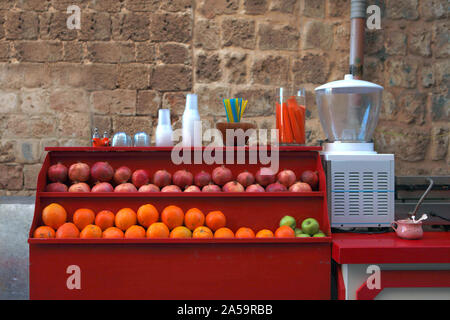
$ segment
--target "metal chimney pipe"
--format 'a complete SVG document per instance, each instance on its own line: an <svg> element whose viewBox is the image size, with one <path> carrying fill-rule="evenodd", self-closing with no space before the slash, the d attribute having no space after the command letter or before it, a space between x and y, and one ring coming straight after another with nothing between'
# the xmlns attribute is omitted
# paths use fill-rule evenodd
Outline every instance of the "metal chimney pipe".
<svg viewBox="0 0 450 320"><path fill-rule="evenodd" d="M361 79L363 74L364 52L364 39L366 16L366 0L351 0L351 23L350 46L350 54L349 69L349 73L353 75L355 79Z"/></svg>

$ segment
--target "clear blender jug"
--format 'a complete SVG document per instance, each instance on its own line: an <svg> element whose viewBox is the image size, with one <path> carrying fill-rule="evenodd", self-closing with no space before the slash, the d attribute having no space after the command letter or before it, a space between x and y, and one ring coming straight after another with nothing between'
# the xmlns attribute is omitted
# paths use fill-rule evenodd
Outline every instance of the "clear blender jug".
<svg viewBox="0 0 450 320"><path fill-rule="evenodd" d="M370 82L353 79L353 75L345 75L344 80L339 80L325 84L315 89L316 99L321 124L329 142L354 142L359 143L366 142L370 142L377 124L381 105L383 87Z"/></svg>

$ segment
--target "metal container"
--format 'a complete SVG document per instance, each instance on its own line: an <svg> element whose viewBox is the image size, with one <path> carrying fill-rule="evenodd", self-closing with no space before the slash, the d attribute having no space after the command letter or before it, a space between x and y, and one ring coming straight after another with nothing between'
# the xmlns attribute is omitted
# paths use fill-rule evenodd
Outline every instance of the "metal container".
<svg viewBox="0 0 450 320"><path fill-rule="evenodd" d="M112 141L112 146L115 147L127 147L132 146L132 142L131 137L124 132L118 132L113 136Z"/></svg>
<svg viewBox="0 0 450 320"><path fill-rule="evenodd" d="M344 80L334 81L321 86L315 89L317 106L322 127L326 135L329 142L370 142L378 121L381 104L383 87L370 82L353 79L353 75L346 75Z"/></svg>
<svg viewBox="0 0 450 320"><path fill-rule="evenodd" d="M136 147L146 147L150 146L151 142L150 141L150 136L145 132L139 132L134 135L134 140L133 145Z"/></svg>

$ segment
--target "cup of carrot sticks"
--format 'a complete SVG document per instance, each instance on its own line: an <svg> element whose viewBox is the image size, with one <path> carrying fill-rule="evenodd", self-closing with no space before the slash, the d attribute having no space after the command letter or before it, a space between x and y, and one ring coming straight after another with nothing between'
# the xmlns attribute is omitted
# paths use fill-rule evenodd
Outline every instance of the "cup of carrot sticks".
<svg viewBox="0 0 450 320"><path fill-rule="evenodd" d="M276 128L278 129L279 139L279 143L283 145L305 145L305 109L305 89L303 88L296 89L283 87L277 89L276 98Z"/></svg>

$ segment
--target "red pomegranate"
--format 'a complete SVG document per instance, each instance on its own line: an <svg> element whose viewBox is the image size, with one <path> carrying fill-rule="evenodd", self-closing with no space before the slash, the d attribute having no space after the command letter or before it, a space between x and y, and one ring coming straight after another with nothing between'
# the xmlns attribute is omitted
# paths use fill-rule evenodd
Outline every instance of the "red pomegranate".
<svg viewBox="0 0 450 320"><path fill-rule="evenodd" d="M129 183L122 183L124 184L120 184L115 187L114 192L137 192L137 189L133 184Z"/></svg>
<svg viewBox="0 0 450 320"><path fill-rule="evenodd" d="M224 192L243 192L245 191L244 187L238 182L236 181L232 181L227 183L222 188Z"/></svg>
<svg viewBox="0 0 450 320"><path fill-rule="evenodd" d="M176 185L168 185L170 186L166 186L160 190L162 191L160 192L182 192L182 190Z"/></svg>
<svg viewBox="0 0 450 320"><path fill-rule="evenodd" d="M255 178L253 174L247 171L243 171L245 172L241 172L237 177L237 181L245 188L255 183Z"/></svg>
<svg viewBox="0 0 450 320"><path fill-rule="evenodd" d="M194 185L193 185L186 187L187 188L183 191L186 192L201 192L201 190L198 186Z"/></svg>
<svg viewBox="0 0 450 320"><path fill-rule="evenodd" d="M288 188L296 182L296 177L295 173L291 170L286 169L279 172L277 176L278 182L285 186L287 188Z"/></svg>
<svg viewBox="0 0 450 320"><path fill-rule="evenodd" d="M60 163L56 163L58 164L51 165L48 170L47 174L50 181L55 182L64 182L67 180L68 174L68 168L64 165Z"/></svg>
<svg viewBox="0 0 450 320"><path fill-rule="evenodd" d="M90 166L85 163L78 162L78 163L73 164L69 167L68 174L70 180L74 182L84 182L89 180L90 176Z"/></svg>
<svg viewBox="0 0 450 320"><path fill-rule="evenodd" d="M160 192L160 188L154 184L148 184L141 186L138 190L138 192Z"/></svg>
<svg viewBox="0 0 450 320"><path fill-rule="evenodd" d="M125 166L122 166L115 170L113 178L114 182L117 184L125 183L129 181L131 177L132 173L131 169Z"/></svg>
<svg viewBox="0 0 450 320"><path fill-rule="evenodd" d="M253 184L249 186L248 186L245 191L248 192L265 192L264 186L263 188L261 185L257 184Z"/></svg>
<svg viewBox="0 0 450 320"><path fill-rule="evenodd" d="M95 181L103 182L107 182L111 181L114 175L114 170L111 165L107 162L96 162L91 168L91 176L94 180Z"/></svg>
<svg viewBox="0 0 450 320"><path fill-rule="evenodd" d="M194 177L193 176L189 171L185 170L177 170L173 175L173 184L176 185L181 188L184 188L193 184Z"/></svg>
<svg viewBox="0 0 450 320"><path fill-rule="evenodd" d="M311 192L312 190L311 186L307 183L301 182L296 182L296 183L291 186L290 185L289 191L292 192Z"/></svg>
<svg viewBox="0 0 450 320"><path fill-rule="evenodd" d="M149 183L150 180L147 171L146 171L142 169L137 169L139 170L134 171L132 175L131 180L133 184L136 188L139 188L144 185Z"/></svg>
<svg viewBox="0 0 450 320"><path fill-rule="evenodd" d="M233 176L231 170L222 165L223 166L216 167L212 172L212 179L215 184L222 186L229 182L233 180Z"/></svg>
<svg viewBox="0 0 450 320"><path fill-rule="evenodd" d="M262 186L264 187L269 185L270 184L275 182L276 180L276 173L275 173L269 168L263 167L258 170L255 176L256 182Z"/></svg>
<svg viewBox="0 0 450 320"><path fill-rule="evenodd" d="M307 183L311 186L312 189L316 189L318 186L319 180L318 173L310 170L305 170L301 175L301 181Z"/></svg>
<svg viewBox="0 0 450 320"><path fill-rule="evenodd" d="M266 192L284 192L288 190L283 184L276 182L271 184L266 187Z"/></svg>
<svg viewBox="0 0 450 320"><path fill-rule="evenodd" d="M113 186L110 183L106 182L99 182L92 187L91 192L113 192L114 190Z"/></svg>
<svg viewBox="0 0 450 320"><path fill-rule="evenodd" d="M201 188L207 185L211 182L211 176L208 172L201 170L203 171L201 171L195 175L194 180L195 185L196 185Z"/></svg>
<svg viewBox="0 0 450 320"><path fill-rule="evenodd" d="M83 182L79 182L74 184L69 187L68 192L89 192L91 191L89 185Z"/></svg>
<svg viewBox="0 0 450 320"><path fill-rule="evenodd" d="M48 192L68 192L68 188L67 185L64 184L59 182L55 182L47 185L45 191Z"/></svg>
<svg viewBox="0 0 450 320"><path fill-rule="evenodd" d="M202 188L202 192L221 192L222 190L220 186L213 184L209 184L207 185Z"/></svg>
<svg viewBox="0 0 450 320"><path fill-rule="evenodd" d="M170 173L165 170L159 170L155 172L153 178L153 183L160 188L170 185L172 181L172 177Z"/></svg>

